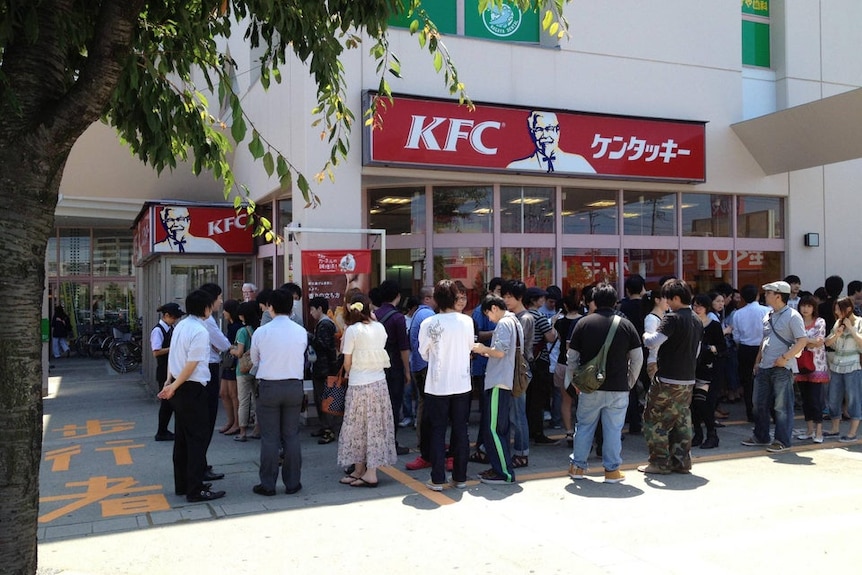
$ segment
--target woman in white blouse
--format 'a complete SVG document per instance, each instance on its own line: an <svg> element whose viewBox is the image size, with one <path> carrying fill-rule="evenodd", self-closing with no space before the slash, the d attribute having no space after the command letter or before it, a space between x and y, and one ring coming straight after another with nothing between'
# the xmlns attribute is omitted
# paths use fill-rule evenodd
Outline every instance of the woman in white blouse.
<svg viewBox="0 0 862 575"><path fill-rule="evenodd" d="M385 348L387 336L384 326L372 318L370 302L364 294L355 293L343 310L343 317L347 326L342 338L342 349L345 371L349 376L349 385L347 390L344 420L339 438L338 463L343 467L355 466L354 471L342 478L339 482L355 487L378 487L377 467L395 464L397 460L393 414L384 371L391 364Z"/></svg>

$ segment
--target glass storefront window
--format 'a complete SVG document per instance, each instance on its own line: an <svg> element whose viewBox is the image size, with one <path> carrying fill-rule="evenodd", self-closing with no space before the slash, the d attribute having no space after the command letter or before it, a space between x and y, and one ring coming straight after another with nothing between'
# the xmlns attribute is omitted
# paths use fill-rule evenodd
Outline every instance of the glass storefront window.
<svg viewBox="0 0 862 575"><path fill-rule="evenodd" d="M617 190L593 190L587 189L565 188L562 192L562 229L564 234L605 235L614 235L618 233L617 223L618 219Z"/></svg>
<svg viewBox="0 0 862 575"><path fill-rule="evenodd" d="M128 233L123 234L120 230L103 230L95 229L93 233L93 275L98 277L119 276L134 276L132 261L133 239Z"/></svg>
<svg viewBox="0 0 862 575"><path fill-rule="evenodd" d="M624 192L623 197L624 204L623 208L624 230L624 235L651 236L673 236L677 234L676 227L676 209L677 197L676 193L652 192Z"/></svg>
<svg viewBox="0 0 862 575"><path fill-rule="evenodd" d="M136 325L138 314L135 302L135 282L102 282L96 281L93 285L92 317L94 324L105 324L110 326L119 325Z"/></svg>
<svg viewBox="0 0 862 575"><path fill-rule="evenodd" d="M436 187L433 191L433 221L435 233L491 233L493 229L492 222L492 208L493 188L489 186L459 186L457 187Z"/></svg>
<svg viewBox="0 0 862 575"><path fill-rule="evenodd" d="M91 271L91 261L90 254L91 248L90 229L62 229L60 232L60 261L59 274L63 276L90 275Z"/></svg>
<svg viewBox="0 0 862 575"><path fill-rule="evenodd" d="M732 264L733 252L728 250L683 250L683 278L689 285L694 293L707 293L720 283L732 283Z"/></svg>
<svg viewBox="0 0 862 575"><path fill-rule="evenodd" d="M670 275L678 276L677 265L677 250L649 249L624 249L624 273L626 277L630 275L638 274L645 278L648 289L660 287L658 282L662 277Z"/></svg>
<svg viewBox="0 0 862 575"><path fill-rule="evenodd" d="M736 258L738 286L753 284L759 287L764 284L781 279L784 275L782 268L783 252L753 251L736 251Z"/></svg>
<svg viewBox="0 0 862 575"><path fill-rule="evenodd" d="M571 288L577 288L578 292L585 286L606 281L616 285L619 274L618 265L619 252L615 249L564 249L562 257L565 273L563 279L562 291L565 295Z"/></svg>
<svg viewBox="0 0 862 575"><path fill-rule="evenodd" d="M385 229L387 234L394 235L425 234L425 187L410 187L408 188L396 188L372 189L368 190L368 227L376 229Z"/></svg>
<svg viewBox="0 0 862 575"><path fill-rule="evenodd" d="M443 279L448 279L461 281L467 289L468 302L466 310L470 310L477 305L485 291L488 282L493 275L493 253L491 249L483 248L442 248L434 250L433 255L434 266L433 283Z"/></svg>
<svg viewBox="0 0 862 575"><path fill-rule="evenodd" d="M423 285L424 271L425 250L420 248L412 249L387 249L386 254L386 280L394 280L400 287L403 299L409 295L415 295ZM371 276L373 280L370 285L378 285L383 281L378 278L380 265L380 250L372 250ZM366 286L363 291L367 292L370 286Z"/></svg>
<svg viewBox="0 0 862 575"><path fill-rule="evenodd" d="M711 237L730 237L732 232L730 214L732 213L733 197L728 195L688 194L682 194L680 209L682 214L682 236Z"/></svg>
<svg viewBox="0 0 862 575"><path fill-rule="evenodd" d="M502 248L501 255L501 276L504 280L515 279L522 280L528 287L538 286L543 288L555 283L554 278L554 268L553 263L555 250L551 248Z"/></svg>
<svg viewBox="0 0 862 575"><path fill-rule="evenodd" d="M501 218L501 233L555 233L554 225L555 217L554 210L555 200L553 188L539 187L514 187L502 186L500 190Z"/></svg>
<svg viewBox="0 0 862 575"><path fill-rule="evenodd" d="M47 275L50 277L56 277L58 273L57 240L55 236L48 239L46 250L46 265Z"/></svg>
<svg viewBox="0 0 862 575"><path fill-rule="evenodd" d="M750 196L738 196L737 201L737 236L743 238L774 238L779 239L784 237L783 231L784 221L784 202L782 198Z"/></svg>
<svg viewBox="0 0 862 575"><path fill-rule="evenodd" d="M59 304L62 306L71 319L74 336L76 337L83 333L89 333L91 320L90 288L89 283L65 282L60 282L57 295Z"/></svg>

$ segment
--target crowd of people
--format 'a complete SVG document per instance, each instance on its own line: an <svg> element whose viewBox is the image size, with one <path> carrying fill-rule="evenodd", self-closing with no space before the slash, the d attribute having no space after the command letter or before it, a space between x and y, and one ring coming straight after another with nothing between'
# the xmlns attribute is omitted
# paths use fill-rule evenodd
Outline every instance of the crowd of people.
<svg viewBox="0 0 862 575"><path fill-rule="evenodd" d="M260 496L276 495L279 472L287 495L301 491L300 414L306 407L303 379L311 379L319 426L312 432L320 444L339 442L334 462L345 471L340 483L352 487L377 487L379 467L395 465L409 450L398 442L398 429L415 427L419 454L405 464L408 470L429 469L428 489L466 488L468 461L489 466L477 478L486 484L515 484L516 470L529 466L530 448L560 443L546 434L546 426L562 430L571 449L569 477L584 480L591 450L601 457L606 484L622 482L622 432L645 435L650 461L638 469L647 474L691 473L691 448L716 449L727 403L743 402L754 432L743 444L783 453L794 440L820 443L832 435L842 442L855 442L862 413L862 282L851 281L843 298L844 280L833 275L814 293L803 291L798 276L737 290L726 284L696 295L684 280L666 276L650 291L641 275L626 277L624 298L607 282L563 293L557 286L529 287L521 280L491 279L483 299L471 310L466 309L469 292L461 282L444 279L403 301L398 284L388 279L366 294L353 289L336 311L320 296L308 301L308 330L301 314L302 289L291 282L274 291L244 284L242 301L222 299L220 287L208 283L186 296L185 309L173 302L160 306L161 319L149 338L157 365L160 405L155 441L174 441L174 491L192 501L207 501L225 496L211 484L224 476L207 465L206 452L213 437L220 399L227 418L219 432L239 442L260 439L259 483L251 489ZM320 410L328 379L341 369L349 379L343 415ZM468 425L474 399L479 401L480 424L472 451ZM807 428L792 428L798 391ZM588 365L596 389L583 384ZM850 419L849 430L840 435L841 418ZM221 311L224 332L213 316ZM167 429L173 413L174 433Z"/></svg>

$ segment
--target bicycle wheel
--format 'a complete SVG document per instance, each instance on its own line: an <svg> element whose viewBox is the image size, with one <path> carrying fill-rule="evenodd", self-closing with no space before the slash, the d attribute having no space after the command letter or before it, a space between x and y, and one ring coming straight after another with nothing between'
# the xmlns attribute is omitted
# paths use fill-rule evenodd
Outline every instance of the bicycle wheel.
<svg viewBox="0 0 862 575"><path fill-rule="evenodd" d="M89 337L83 335L78 337L75 341L75 346L74 346L76 353L79 357L87 357L89 354L89 345L88 341Z"/></svg>
<svg viewBox="0 0 862 575"><path fill-rule="evenodd" d="M102 356L101 348L104 338L98 334L94 334L89 338L88 343L88 351L87 355L93 358L97 358Z"/></svg>
<svg viewBox="0 0 862 575"><path fill-rule="evenodd" d="M141 364L141 348L130 342L118 342L111 346L108 357L111 367L116 371L120 373L127 373L136 369Z"/></svg>
<svg viewBox="0 0 862 575"><path fill-rule="evenodd" d="M100 351L102 357L107 358L109 357L109 353L112 346L116 340L113 336L109 335L103 339L101 344Z"/></svg>

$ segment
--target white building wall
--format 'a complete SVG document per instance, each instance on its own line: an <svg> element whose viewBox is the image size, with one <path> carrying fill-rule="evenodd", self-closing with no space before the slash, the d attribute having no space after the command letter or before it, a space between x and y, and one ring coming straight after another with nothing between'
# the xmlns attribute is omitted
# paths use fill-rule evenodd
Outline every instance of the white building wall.
<svg viewBox="0 0 862 575"><path fill-rule="evenodd" d="M749 73L741 65L740 5L738 0L644 2L637 0L609 0L602 2L574 2L565 7L572 35L556 49L457 37L444 38L474 101L592 112L706 121L707 182L697 185L579 180L575 178L519 178L524 181L595 187L787 196L787 271L803 276L807 287L818 286L824 275L839 273L849 279L859 275L857 250L845 239L852 233L856 182L862 181L862 160L767 177L729 127L754 115L808 102L862 86L862 36L858 33L862 4L856 0L772 0L773 72ZM351 156L337 167L335 181L311 182L323 205L307 210L294 183L293 193L295 221L304 227L357 228L366 220L362 185L409 177L419 181L475 181L478 175L436 171L363 169L361 91L376 89L379 81L367 42L357 50L345 51L343 62L348 85L347 101L356 118L350 138ZM315 88L304 64L292 61L282 67L283 82L262 91L251 55L237 33L229 42L238 65L237 80L250 121L311 180L329 156L329 144L320 138L322 127L312 127L311 109L316 105ZM98 199L121 196L131 198L177 197L187 199L220 198L220 185L206 178L190 178L182 169L160 178L128 156L105 167L104 180L94 184L91 159L106 152L91 147L89 132L72 154L61 191L67 195L88 195ZM405 30L391 30L391 46L402 62L403 80L388 78L394 92L449 99L441 76L434 73L430 57ZM236 179L250 186L253 198L260 201L287 196L275 177L267 177L260 162L253 162L243 143L234 156ZM300 239L302 249L345 246L345 238L337 236L305 236ZM802 248L802 233L821 232L821 248ZM511 181L512 176L494 176L487 181ZM127 155L117 143L98 136Z"/></svg>

